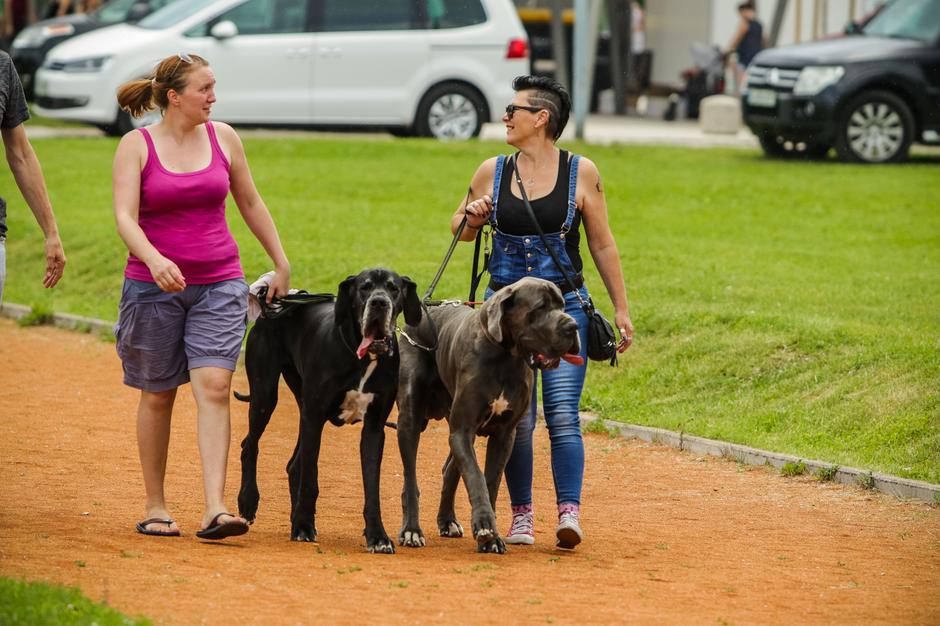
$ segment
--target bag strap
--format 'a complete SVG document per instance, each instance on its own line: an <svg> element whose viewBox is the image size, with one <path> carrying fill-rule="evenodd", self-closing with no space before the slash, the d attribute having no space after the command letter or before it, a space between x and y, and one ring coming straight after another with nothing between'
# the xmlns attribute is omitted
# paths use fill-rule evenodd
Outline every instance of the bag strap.
<svg viewBox="0 0 940 626"><path fill-rule="evenodd" d="M539 223L525 191L516 163L516 157L513 157L512 170L517 184L526 210L538 234L549 253L556 266L562 273L571 291L574 292L584 310L589 314L593 313L593 304L590 300L586 301L580 294L572 278L562 264L553 248L549 243Z"/></svg>

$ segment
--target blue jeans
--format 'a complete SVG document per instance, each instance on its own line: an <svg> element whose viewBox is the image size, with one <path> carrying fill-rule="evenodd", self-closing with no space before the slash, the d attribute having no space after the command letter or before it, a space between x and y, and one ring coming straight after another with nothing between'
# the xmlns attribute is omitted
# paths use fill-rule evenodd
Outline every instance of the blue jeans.
<svg viewBox="0 0 940 626"><path fill-rule="evenodd" d="M565 294L565 311L578 322L583 365L578 366L562 361L558 369L541 371L543 408L551 444L551 463L557 503L580 503L584 469L584 449L580 423L579 406L587 368L586 347L587 343L586 316L574 292ZM533 394L529 413L518 423L513 450L505 469L506 481L512 506L532 504L533 458L532 438L536 420L538 386L533 384ZM587 289L581 286L580 293L586 301L588 297ZM492 291L487 289L485 297L492 295Z"/></svg>

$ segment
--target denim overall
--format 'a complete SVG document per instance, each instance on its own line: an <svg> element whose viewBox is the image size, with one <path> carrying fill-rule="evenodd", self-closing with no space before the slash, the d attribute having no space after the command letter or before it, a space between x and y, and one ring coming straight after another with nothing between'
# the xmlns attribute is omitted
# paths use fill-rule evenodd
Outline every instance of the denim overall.
<svg viewBox="0 0 940 626"><path fill-rule="evenodd" d="M578 322L584 365L576 366L564 361L556 369L541 371L543 408L551 442L551 460L557 503L580 503L584 466L584 450L580 426L579 405L587 368L586 345L586 317L575 292L564 293L566 312ZM538 234L519 236L502 233L497 224L499 192L506 156L500 155L497 160L493 193L493 208L489 218L493 234L493 250L488 267L493 284L508 285L525 276L541 278L557 284L564 291L568 288L564 276L556 266ZM533 468L532 435L535 426L538 388L535 384L529 414L522 419L517 428L513 450L505 470L507 485L512 506L531 504ZM560 232L544 234L569 275L573 277L576 273L565 248L565 237L571 226L577 209L575 198L579 155L571 157L567 215ZM580 286L578 292L586 301L589 297L585 286ZM485 298L491 296L494 290L487 288Z"/></svg>

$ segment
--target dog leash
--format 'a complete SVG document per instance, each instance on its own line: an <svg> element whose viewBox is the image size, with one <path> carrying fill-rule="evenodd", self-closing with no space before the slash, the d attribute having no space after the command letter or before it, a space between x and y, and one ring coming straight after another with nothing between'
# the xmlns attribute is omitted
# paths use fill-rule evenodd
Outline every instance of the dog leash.
<svg viewBox="0 0 940 626"><path fill-rule="evenodd" d="M265 297L269 288L263 284L258 291L257 298L261 308L263 316L270 319L275 319L289 313L299 306L313 304L331 302L335 301L335 295L327 293L310 293L302 290L285 296L274 296L269 304Z"/></svg>

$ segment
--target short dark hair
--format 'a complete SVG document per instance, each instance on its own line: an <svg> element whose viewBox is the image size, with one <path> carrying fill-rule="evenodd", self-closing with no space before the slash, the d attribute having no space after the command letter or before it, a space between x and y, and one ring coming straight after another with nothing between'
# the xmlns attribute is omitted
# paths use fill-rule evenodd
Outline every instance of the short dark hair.
<svg viewBox="0 0 940 626"><path fill-rule="evenodd" d="M738 4L738 11L747 10L751 10L756 11L756 4L752 1L748 1Z"/></svg>
<svg viewBox="0 0 940 626"><path fill-rule="evenodd" d="M540 76L524 75L516 77L511 85L514 91L533 90L534 94L528 97L529 104L541 107L549 112L549 120L546 130L556 142L560 137L568 121L571 108L571 100L569 94L559 82L548 77Z"/></svg>

